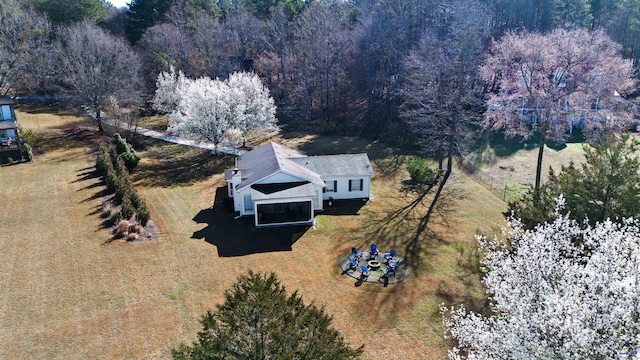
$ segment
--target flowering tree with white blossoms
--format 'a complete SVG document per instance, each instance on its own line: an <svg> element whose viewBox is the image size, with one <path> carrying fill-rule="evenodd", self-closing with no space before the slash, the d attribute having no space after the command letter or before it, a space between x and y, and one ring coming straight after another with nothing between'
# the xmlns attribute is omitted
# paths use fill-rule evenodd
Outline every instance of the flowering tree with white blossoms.
<svg viewBox="0 0 640 360"><path fill-rule="evenodd" d="M213 142L216 147L224 138L225 132L229 130L232 123L231 94L227 85L223 82L206 78L200 78L192 81L190 79L176 89L179 100L174 110L169 116L169 131L175 134L198 138Z"/></svg>
<svg viewBox="0 0 640 360"><path fill-rule="evenodd" d="M269 91L262 83L260 79L255 73L239 72L235 72L229 76L226 82L233 94L232 99L232 105L234 113L233 122L234 126L240 133L244 137L255 133L277 131L277 120L275 116L276 109L273 98L270 97Z"/></svg>
<svg viewBox="0 0 640 360"><path fill-rule="evenodd" d="M493 316L487 317L460 308L443 309L445 325L449 328L447 336L457 340L457 346L448 354L451 359L593 359L636 358L640 341L640 289L639 285L640 259L640 223L632 218L620 224L607 221L583 229L574 221L558 215L555 221L539 225L535 230L523 230L517 220L510 219L505 234L510 241L508 245L494 237L493 241L479 236L480 245L487 251L483 263L487 271L484 279L492 304ZM564 201L561 197L558 201L559 208Z"/></svg>
<svg viewBox="0 0 640 360"><path fill-rule="evenodd" d="M160 73L157 80L157 88L154 100L154 109L163 113L169 113L169 131L175 134L212 141L216 146L223 141L231 141L236 142L241 138L251 135L259 137L266 133L277 131L277 120L275 116L276 106L267 89L255 73L234 73L225 81L215 80L205 77L193 80L184 77L181 71L176 73L172 67L169 72Z"/></svg>
<svg viewBox="0 0 640 360"><path fill-rule="evenodd" d="M156 83L156 91L154 97L154 102L153 106L154 110L164 114L170 113L175 110L180 99L179 95L178 88L185 85L187 80L181 70L177 73L172 65L168 72L161 72L158 76Z"/></svg>

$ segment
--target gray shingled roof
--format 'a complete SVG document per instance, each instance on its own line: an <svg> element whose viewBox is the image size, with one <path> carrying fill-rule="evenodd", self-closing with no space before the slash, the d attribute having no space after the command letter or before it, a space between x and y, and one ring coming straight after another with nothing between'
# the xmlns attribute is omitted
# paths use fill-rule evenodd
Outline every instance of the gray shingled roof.
<svg viewBox="0 0 640 360"><path fill-rule="evenodd" d="M367 154L326 155L318 156L308 156L278 144L270 142L244 154L237 158L237 167L241 173L241 181L237 188L240 190L278 172L283 172L301 179L324 186L323 176L373 176L373 170ZM225 179L231 174L226 170Z"/></svg>
<svg viewBox="0 0 640 360"><path fill-rule="evenodd" d="M324 181L315 173L289 160L295 157L303 157L306 156L296 151L272 142L270 142L242 155L237 158L237 166L241 173L241 181L238 187L239 190L251 185L262 179L281 171L290 175L295 176L313 183L324 185Z"/></svg>
<svg viewBox="0 0 640 360"><path fill-rule="evenodd" d="M16 122L12 121L0 121L0 129L4 130L5 129L14 129L17 127Z"/></svg>
<svg viewBox="0 0 640 360"><path fill-rule="evenodd" d="M14 104L14 103L13 99L9 96L0 96L0 105L10 105Z"/></svg>
<svg viewBox="0 0 640 360"><path fill-rule="evenodd" d="M343 154L339 155L332 155L310 156L299 158L293 158L292 161L324 177L331 176L373 176L373 170L368 157L366 154Z"/></svg>

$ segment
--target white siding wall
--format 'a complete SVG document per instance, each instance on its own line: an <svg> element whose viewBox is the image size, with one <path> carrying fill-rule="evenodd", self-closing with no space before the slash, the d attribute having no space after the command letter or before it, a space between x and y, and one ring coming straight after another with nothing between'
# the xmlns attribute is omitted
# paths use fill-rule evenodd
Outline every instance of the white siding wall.
<svg viewBox="0 0 640 360"><path fill-rule="evenodd" d="M247 212L243 209L245 208L244 203L244 195L248 193L249 195L251 190L250 188L247 188L242 191L236 191L233 198L234 200L234 210L241 213L239 214L242 215L246 215L253 214L253 211Z"/></svg>
<svg viewBox="0 0 640 360"><path fill-rule="evenodd" d="M313 206L313 210L323 210L323 203L322 199L323 199L322 193L322 189L324 189L319 186L315 185L314 186L316 194L315 198L312 201Z"/></svg>
<svg viewBox="0 0 640 360"><path fill-rule="evenodd" d="M370 176L355 176L353 177L322 177L326 184L331 181L337 181L337 191L331 192L323 192L323 199L326 200L330 198L337 199L370 199ZM363 186L361 191L349 191L349 180L353 180L356 181L362 179Z"/></svg>
<svg viewBox="0 0 640 360"><path fill-rule="evenodd" d="M241 216L252 215L255 213L255 203L250 210L245 210L245 194L251 194L251 187L247 187L239 191L237 190L233 197L234 201L234 210L239 212ZM258 184L264 184L283 183L304 181L302 179L280 172L255 183ZM314 187L316 191L316 196L313 200L313 210L323 210L323 202L318 200L323 198L322 187L314 184ZM280 198L278 202L282 201Z"/></svg>
<svg viewBox="0 0 640 360"><path fill-rule="evenodd" d="M331 192L323 192L320 186L315 185L317 197L326 200L330 198L337 199L370 199L370 183L371 181L369 176L355 176L353 177L327 177L323 178L326 183L333 181L337 181L337 191ZM251 194L251 188L248 187L240 191L236 190L233 197L234 203L234 210L240 213L241 216L252 215L255 213L255 203L250 210L245 210L245 194ZM256 183L281 183L302 181L300 179L284 173L277 173ZM362 190L358 191L353 190L349 192L349 180L357 181L362 179ZM323 206L322 201L316 201L319 199L313 199L313 210L322 210ZM279 202L283 200L276 200Z"/></svg>

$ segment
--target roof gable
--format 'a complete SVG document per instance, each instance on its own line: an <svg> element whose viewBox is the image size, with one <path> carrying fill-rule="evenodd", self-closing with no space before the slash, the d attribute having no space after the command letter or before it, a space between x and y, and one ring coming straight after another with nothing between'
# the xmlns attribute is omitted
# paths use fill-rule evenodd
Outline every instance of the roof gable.
<svg viewBox="0 0 640 360"><path fill-rule="evenodd" d="M292 176L321 185L325 185L319 175L289 160L296 157L304 157L306 156L296 151L272 142L270 142L242 155L237 158L237 167L241 172L241 181L237 188L240 190L276 173L283 172Z"/></svg>
<svg viewBox="0 0 640 360"><path fill-rule="evenodd" d="M278 173L283 173L304 181L324 186L324 181L321 177L342 176L373 176L373 170L367 154L353 154L309 156L275 143L270 142L242 155L237 158L237 166L241 174L241 181L237 188L241 190ZM225 174L225 178L231 173Z"/></svg>
<svg viewBox="0 0 640 360"><path fill-rule="evenodd" d="M0 96L0 105L13 105L14 103L13 99L9 96Z"/></svg>

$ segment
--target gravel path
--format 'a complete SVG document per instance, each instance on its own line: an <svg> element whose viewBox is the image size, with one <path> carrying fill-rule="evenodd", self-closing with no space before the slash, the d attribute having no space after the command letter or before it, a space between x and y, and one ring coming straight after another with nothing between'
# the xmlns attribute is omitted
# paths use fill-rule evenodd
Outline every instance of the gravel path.
<svg viewBox="0 0 640 360"><path fill-rule="evenodd" d="M224 146L218 145L217 150L214 144L209 142L186 139L181 138L157 131L139 127L138 126L135 130L136 133L149 137L169 142L193 147L203 149L214 151L215 149L219 153L229 154L234 155L240 155L247 151L241 150L231 147Z"/></svg>
<svg viewBox="0 0 640 360"><path fill-rule="evenodd" d="M181 138L157 131L140 127L134 127L132 130L141 135L157 139L164 141L183 145L208 150L213 151L215 150L219 153L234 155L242 155L247 151L231 147L218 145L216 150L215 145L210 142L187 139ZM111 126L116 127L116 124L113 120L109 119L103 118L104 123ZM127 123L118 123L117 125L122 129L129 130Z"/></svg>

